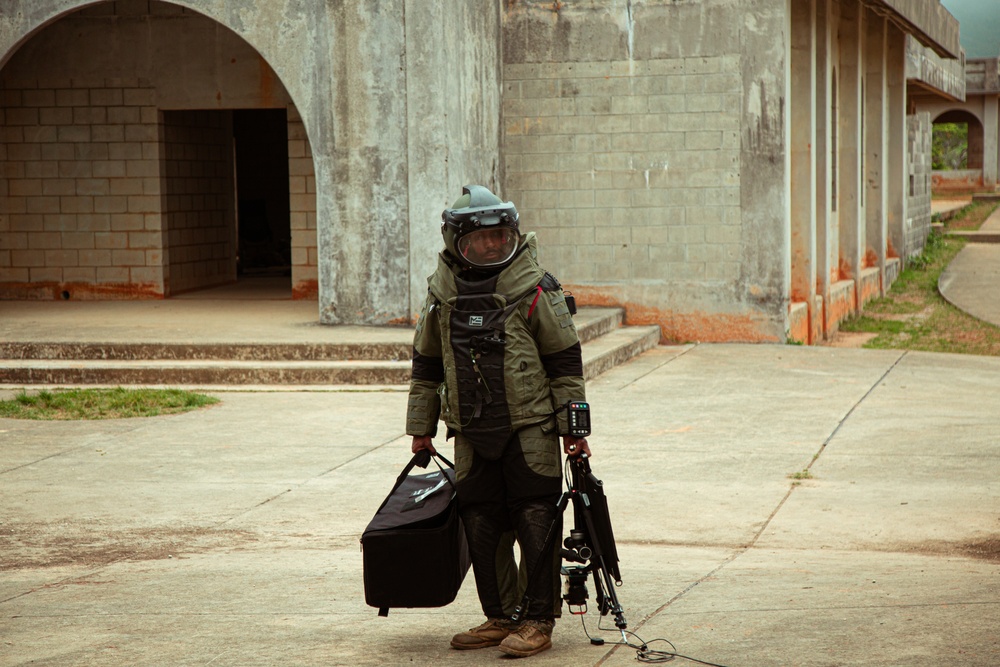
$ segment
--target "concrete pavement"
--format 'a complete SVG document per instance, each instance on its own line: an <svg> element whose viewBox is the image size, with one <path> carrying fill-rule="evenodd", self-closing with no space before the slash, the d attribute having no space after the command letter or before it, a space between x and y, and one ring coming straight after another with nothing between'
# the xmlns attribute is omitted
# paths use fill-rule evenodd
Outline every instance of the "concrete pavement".
<svg viewBox="0 0 1000 667"><path fill-rule="evenodd" d="M790 346L692 345L661 347L598 377L588 387L594 413L594 470L606 483L625 584L618 590L631 629L648 642L666 637L682 654L726 666L995 666L1000 657L1000 359L924 353ZM402 426L406 395L400 386L374 391L214 392L223 402L195 413L147 419L75 423L0 421L0 665L145 665L491 665L506 662L497 651L456 652L447 648L450 634L480 622L473 578L469 575L456 602L442 609L394 611L385 619L364 604L359 535L409 455ZM556 629L554 649L526 661L534 665L633 665L636 654L630 647L590 646L578 618L563 617ZM591 633L599 632L593 613L583 616Z"/></svg>

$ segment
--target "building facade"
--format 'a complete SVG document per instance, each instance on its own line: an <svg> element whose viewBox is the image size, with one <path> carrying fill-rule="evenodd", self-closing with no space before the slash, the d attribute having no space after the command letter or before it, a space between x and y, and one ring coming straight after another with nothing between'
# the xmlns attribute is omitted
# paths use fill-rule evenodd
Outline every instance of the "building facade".
<svg viewBox="0 0 1000 667"><path fill-rule="evenodd" d="M957 22L934 0L758 0L533 2L529 1L304 3L300 2L9 0L0 9L0 167L0 296L7 298L161 297L236 280L254 265L289 267L292 292L316 300L321 323L409 323L419 309L440 243L438 216L468 182L481 182L517 203L525 229L538 231L543 263L585 304L624 306L629 323L655 323L670 341L817 341L834 333L840 320L886 289L910 255L920 252L929 222L929 189L924 189L929 122L907 104L911 94L965 99L939 77L941 69L909 67L915 54L940 64L961 61Z"/></svg>

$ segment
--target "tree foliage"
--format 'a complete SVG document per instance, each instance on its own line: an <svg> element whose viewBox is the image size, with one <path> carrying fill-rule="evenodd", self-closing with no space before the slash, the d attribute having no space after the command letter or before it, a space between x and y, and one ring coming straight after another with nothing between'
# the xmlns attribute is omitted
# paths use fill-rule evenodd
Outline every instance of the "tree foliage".
<svg viewBox="0 0 1000 667"><path fill-rule="evenodd" d="M938 123L933 125L932 156L932 169L937 170L951 170L966 169L968 161L968 123Z"/></svg>

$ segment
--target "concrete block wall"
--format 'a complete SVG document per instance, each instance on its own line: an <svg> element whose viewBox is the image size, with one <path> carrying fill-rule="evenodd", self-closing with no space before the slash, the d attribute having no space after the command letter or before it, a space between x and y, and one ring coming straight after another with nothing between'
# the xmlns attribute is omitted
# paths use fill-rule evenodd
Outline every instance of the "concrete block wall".
<svg viewBox="0 0 1000 667"><path fill-rule="evenodd" d="M904 231L904 257L910 257L921 253L930 230L932 214L931 199L932 154L932 139L933 127L929 112L921 112L907 117L908 188L907 203L907 212Z"/></svg>
<svg viewBox="0 0 1000 667"><path fill-rule="evenodd" d="M294 298L318 298L318 269L316 185L312 152L301 117L294 105L289 104L287 112L291 242L292 256L292 289Z"/></svg>
<svg viewBox="0 0 1000 667"><path fill-rule="evenodd" d="M162 148L163 230L169 255L166 259L168 292L172 294L229 283L236 280L236 251L232 139L231 113L215 111L165 111L162 116Z"/></svg>
<svg viewBox="0 0 1000 667"><path fill-rule="evenodd" d="M161 152L159 114L172 118L173 131L199 117L182 115L195 108L215 115L200 120L214 126L227 122L232 109L291 108L289 96L265 60L235 34L194 11L151 0L94 4L58 19L29 37L7 60L0 75L6 87L0 108L12 110L0 122L0 160L19 182L41 178L18 173L50 175L52 168L63 183L44 182L41 197L58 188L62 235L27 239L27 223L36 218L0 219L0 234L16 233L0 237L0 280L5 298L59 298L64 291L72 298L158 297L235 280L235 243L216 225L223 215L234 225L234 213L213 201L216 188L205 181L173 183L174 174L193 170L203 158L195 153L193 127L187 140L172 136L170 160ZM292 270L308 287L297 286L296 297L316 298L316 210L312 155L302 120L296 112L289 122L297 180L291 214L299 219L295 243L310 264ZM22 199L10 198L8 187L0 192L0 216L29 214ZM54 221L37 220L40 231L51 234ZM214 154L221 139L213 130L208 142ZM25 145L31 143L60 145L33 150ZM41 243L49 253L25 255L21 250L42 250ZM70 201L69 197L92 197L94 211L85 199ZM211 202L200 214L189 207ZM177 201L184 202L179 210L164 207ZM231 139L227 139L226 158L231 159ZM231 182L226 194L228 204L233 199ZM17 183L15 193L33 184ZM208 220L205 233L196 232ZM40 128L24 134L29 125ZM219 168L212 157L210 170ZM62 247L71 243L88 247Z"/></svg>
<svg viewBox="0 0 1000 667"><path fill-rule="evenodd" d="M164 283L161 267L159 155L156 110L148 83L132 77L96 80L0 79L0 205L0 296L20 298L154 298L163 295Z"/></svg>
<svg viewBox="0 0 1000 667"><path fill-rule="evenodd" d="M786 3L757 1L752 10L726 2L652 4L603 2L581 5L523 2L505 8L503 98L504 196L518 204L525 229L539 232L541 261L586 304L624 305L629 323L659 323L665 340L781 340L785 334L788 306L784 232L787 215L783 71ZM755 23L746 28L746 17L752 13Z"/></svg>
<svg viewBox="0 0 1000 667"><path fill-rule="evenodd" d="M656 280L732 281L738 277L739 208L739 94L738 55L717 57L665 59L636 64L622 61L604 63L512 64L505 67L506 191L526 211L525 228L537 231L546 259L569 280L579 283Z"/></svg>

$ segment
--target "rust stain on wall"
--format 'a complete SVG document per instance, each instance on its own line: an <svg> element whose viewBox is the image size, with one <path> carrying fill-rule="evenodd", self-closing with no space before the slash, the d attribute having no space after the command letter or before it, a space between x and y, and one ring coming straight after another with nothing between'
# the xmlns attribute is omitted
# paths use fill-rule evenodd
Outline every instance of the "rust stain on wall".
<svg viewBox="0 0 1000 667"><path fill-rule="evenodd" d="M850 264L848 262L844 257L839 258L838 268L839 274L834 281L835 282L843 280L853 280L853 275Z"/></svg>
<svg viewBox="0 0 1000 667"><path fill-rule="evenodd" d="M887 239L887 247L886 256L888 259L892 259L899 258L899 255L894 246L891 239Z"/></svg>
<svg viewBox="0 0 1000 667"><path fill-rule="evenodd" d="M835 294L831 294L830 299L826 302L824 307L825 313L825 326L827 332L835 331L840 322L852 314L856 308L855 297L855 290L852 289L839 292Z"/></svg>
<svg viewBox="0 0 1000 667"><path fill-rule="evenodd" d="M314 279L298 281L292 288L292 296L293 300L302 300L317 299L319 294L318 285L318 280Z"/></svg>
<svg viewBox="0 0 1000 667"><path fill-rule="evenodd" d="M790 317L788 338L793 341L807 344L811 344L813 339L811 333L810 323L811 319L808 308L800 310L803 314L800 316Z"/></svg>
<svg viewBox="0 0 1000 667"><path fill-rule="evenodd" d="M661 331L661 343L712 342L749 342L753 343L780 342L775 336L764 333L750 315L721 314L698 311L679 313L671 310L659 309L623 300L616 295L608 293L600 288L573 286L570 290L577 298L578 305L624 308L624 323L631 326L648 325L658 325Z"/></svg>
<svg viewBox="0 0 1000 667"><path fill-rule="evenodd" d="M36 283L0 283L0 299L21 300L155 300L164 298L163 292L157 285L150 283L122 284L117 283L105 284L50 282L38 282Z"/></svg>
<svg viewBox="0 0 1000 667"><path fill-rule="evenodd" d="M864 279L859 282L858 288L860 304L863 306L873 299L881 296L881 282L879 276L872 279Z"/></svg>

